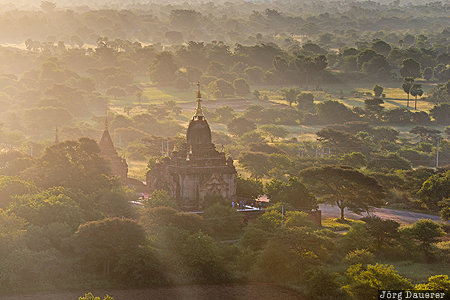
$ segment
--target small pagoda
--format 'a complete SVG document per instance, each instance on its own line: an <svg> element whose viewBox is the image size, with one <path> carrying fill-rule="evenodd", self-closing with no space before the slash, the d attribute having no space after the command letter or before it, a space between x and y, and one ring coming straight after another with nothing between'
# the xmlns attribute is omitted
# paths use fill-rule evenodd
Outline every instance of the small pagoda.
<svg viewBox="0 0 450 300"><path fill-rule="evenodd" d="M108 121L106 117L105 122L105 126L104 131L101 138L99 142L99 146L101 151L100 156L109 164L111 173L109 174L111 175L119 177L123 182L127 182L128 172L128 165L125 159L120 157L114 147L114 145L109 132L108 125Z"/></svg>

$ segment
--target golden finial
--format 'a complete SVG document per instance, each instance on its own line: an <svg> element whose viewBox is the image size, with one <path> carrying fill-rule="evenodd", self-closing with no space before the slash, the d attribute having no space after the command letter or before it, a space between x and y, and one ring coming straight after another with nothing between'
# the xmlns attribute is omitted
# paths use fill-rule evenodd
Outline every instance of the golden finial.
<svg viewBox="0 0 450 300"><path fill-rule="evenodd" d="M193 118L195 119L202 120L204 117L201 105L201 97L200 86L200 82L198 82L197 85L198 90L197 91L197 106L196 111Z"/></svg>

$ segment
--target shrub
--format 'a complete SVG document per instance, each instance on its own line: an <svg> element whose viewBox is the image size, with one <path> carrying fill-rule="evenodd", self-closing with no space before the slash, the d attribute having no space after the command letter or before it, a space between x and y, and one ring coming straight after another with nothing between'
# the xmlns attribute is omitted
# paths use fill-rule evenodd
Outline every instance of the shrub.
<svg viewBox="0 0 450 300"><path fill-rule="evenodd" d="M364 266L366 265L375 263L375 255L368 250L364 249L357 249L355 250L350 252L345 256L344 260L347 264L351 265L360 264Z"/></svg>

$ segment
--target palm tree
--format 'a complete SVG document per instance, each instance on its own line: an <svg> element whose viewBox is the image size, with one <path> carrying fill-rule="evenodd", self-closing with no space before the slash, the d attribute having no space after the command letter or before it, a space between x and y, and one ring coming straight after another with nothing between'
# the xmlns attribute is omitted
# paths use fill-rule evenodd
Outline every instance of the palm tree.
<svg viewBox="0 0 450 300"><path fill-rule="evenodd" d="M410 77L406 77L402 86L403 89L406 94L407 92L407 107L409 107L409 97L411 89L414 83L414 79Z"/></svg>
<svg viewBox="0 0 450 300"><path fill-rule="evenodd" d="M410 94L415 97L415 105L414 109L417 110L417 96L420 96L420 98L423 94L422 86L419 84L413 84L410 91Z"/></svg>

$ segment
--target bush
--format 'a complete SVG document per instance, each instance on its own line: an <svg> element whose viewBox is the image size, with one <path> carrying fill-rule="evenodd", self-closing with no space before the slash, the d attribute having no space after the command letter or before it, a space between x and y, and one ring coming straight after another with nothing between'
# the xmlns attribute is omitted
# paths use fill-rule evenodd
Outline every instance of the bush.
<svg viewBox="0 0 450 300"><path fill-rule="evenodd" d="M321 269L317 269L305 273L306 282L306 294L309 299L326 300L343 299L347 299L344 293L341 289L337 273L332 273L328 271Z"/></svg>
<svg viewBox="0 0 450 300"><path fill-rule="evenodd" d="M364 266L375 263L375 255L368 250L364 249L357 249L355 250L350 252L345 256L344 260L347 264L351 265L360 264Z"/></svg>

